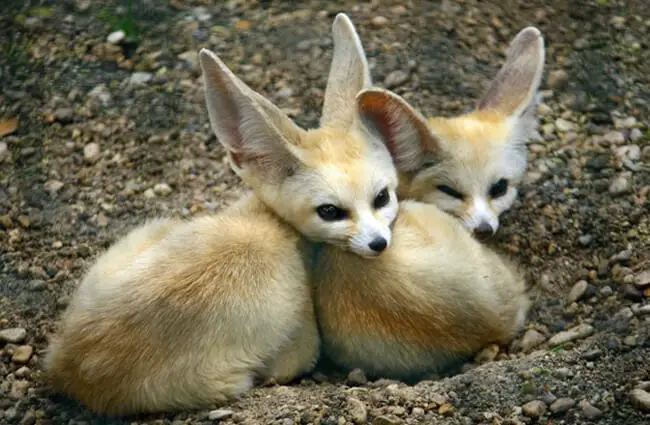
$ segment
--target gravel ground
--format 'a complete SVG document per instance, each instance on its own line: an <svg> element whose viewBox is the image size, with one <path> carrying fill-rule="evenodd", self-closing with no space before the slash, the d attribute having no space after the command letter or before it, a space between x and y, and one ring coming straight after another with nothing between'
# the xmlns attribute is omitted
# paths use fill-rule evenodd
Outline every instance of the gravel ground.
<svg viewBox="0 0 650 425"><path fill-rule="evenodd" d="M324 367L295 385L258 388L229 405L210 411L132 418L124 423L325 424L493 424L564 423L641 424L650 421L650 77L650 13L644 0L548 1L370 1L351 6L342 1L136 1L131 12L139 31L136 42L113 31L119 8L90 0L28 1L6 0L0 13L0 388L0 423L35 424L78 424L120 423L96 417L74 402L52 393L42 384L40 362L46 342L79 277L98 254L134 225L156 215L190 216L218 210L238 197L243 187L224 162L222 150L209 129L198 78L196 51L204 45L215 50L247 83L273 100L304 126L316 126L332 49L329 29L336 12L346 11L358 28L377 83L393 89L426 113L450 116L467 110L499 67L508 41L525 25L537 25L545 35L547 54L540 133L530 144L530 168L518 203L506 216L494 246L515 255L526 268L535 303L525 332L508 348L489 347L458 375L414 385L382 380L368 383L360 370L347 374Z"/></svg>

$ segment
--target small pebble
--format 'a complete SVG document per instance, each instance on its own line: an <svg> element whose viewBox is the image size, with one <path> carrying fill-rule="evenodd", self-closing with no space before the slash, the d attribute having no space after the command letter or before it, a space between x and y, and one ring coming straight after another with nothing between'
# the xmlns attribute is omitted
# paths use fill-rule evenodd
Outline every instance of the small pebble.
<svg viewBox="0 0 650 425"><path fill-rule="evenodd" d="M551 346L555 346L571 341L588 337L594 333L594 328L590 325L586 324L582 324L568 330L558 333L549 339L549 343Z"/></svg>
<svg viewBox="0 0 650 425"><path fill-rule="evenodd" d="M373 18L372 17L371 23L374 27L378 28L386 26L388 23L388 19L382 16L377 16Z"/></svg>
<svg viewBox="0 0 650 425"><path fill-rule="evenodd" d="M112 44L118 44L124 40L126 36L126 34L123 30L119 30L114 32L113 32L107 36L107 42L111 43Z"/></svg>
<svg viewBox="0 0 650 425"><path fill-rule="evenodd" d="M630 400L633 406L638 409L643 411L650 412L650 393L640 388L636 388L629 393Z"/></svg>
<svg viewBox="0 0 650 425"><path fill-rule="evenodd" d="M14 343L14 344L23 342L26 338L27 333L24 328L7 328L9 329L0 330L0 341L8 342L9 343Z"/></svg>
<svg viewBox="0 0 650 425"><path fill-rule="evenodd" d="M610 144L621 144L625 142L625 137L623 133L619 131L611 131L603 136L603 139Z"/></svg>
<svg viewBox="0 0 650 425"><path fill-rule="evenodd" d="M225 409L219 409L211 411L208 414L208 419L214 421L220 420L228 417L232 415L233 411Z"/></svg>
<svg viewBox="0 0 650 425"><path fill-rule="evenodd" d="M96 162L100 157L100 147L98 143L93 142L88 144L84 147L84 158L87 162L92 163Z"/></svg>
<svg viewBox="0 0 650 425"><path fill-rule="evenodd" d="M575 405L575 401L573 399L565 397L561 397L554 401L549 407L550 411L555 414L564 413L571 409Z"/></svg>
<svg viewBox="0 0 650 425"><path fill-rule="evenodd" d="M347 408L350 415L353 421L358 424L362 424L366 423L367 419L367 410L364 403L357 399L350 396L347 400Z"/></svg>
<svg viewBox="0 0 650 425"><path fill-rule="evenodd" d="M361 386L366 385L368 381L364 371L358 368L356 368L349 372L347 379L347 384L354 386Z"/></svg>
<svg viewBox="0 0 650 425"><path fill-rule="evenodd" d="M525 333L521 340L520 346L523 352L529 352L536 347L543 343L546 339L546 337L535 329L528 329Z"/></svg>
<svg viewBox="0 0 650 425"><path fill-rule="evenodd" d="M587 281L583 280L580 280L573 286L571 290L567 299L567 303L570 304L577 301L582 298L585 293L587 289L588 285Z"/></svg>
<svg viewBox="0 0 650 425"><path fill-rule="evenodd" d="M637 274L634 278L634 284L639 287L642 287L650 285L650 269L644 271Z"/></svg>
<svg viewBox="0 0 650 425"><path fill-rule="evenodd" d="M406 71L397 70L388 74L384 80L384 84L388 90L389 89L394 88L402 85L407 82L409 78L409 75Z"/></svg>
<svg viewBox="0 0 650 425"><path fill-rule="evenodd" d="M603 351L599 349L594 349L584 353L582 356L585 360L592 361L597 359L601 357L603 353Z"/></svg>
<svg viewBox="0 0 650 425"><path fill-rule="evenodd" d="M596 419L600 418L603 414L602 410L601 410L596 407L592 405L587 401L583 400L579 402L579 406L582 410L584 416L588 419Z"/></svg>
<svg viewBox="0 0 650 425"><path fill-rule="evenodd" d="M27 363L33 354L34 350L32 346L28 345L22 345L17 347L12 356L12 362L20 364L24 364Z"/></svg>
<svg viewBox="0 0 650 425"><path fill-rule="evenodd" d="M630 131L629 138L632 141L636 141L640 140L643 136L643 134L640 129L636 128L635 128Z"/></svg>
<svg viewBox="0 0 650 425"><path fill-rule="evenodd" d="M0 142L0 163L1 163L7 158L11 155L10 154L8 150L8 146L6 142Z"/></svg>
<svg viewBox="0 0 650 425"><path fill-rule="evenodd" d="M398 425L402 423L402 421L398 418L393 416L387 415L383 415L377 417L373 420L372 425Z"/></svg>
<svg viewBox="0 0 650 425"><path fill-rule="evenodd" d="M562 70L556 70L550 72L547 79L547 83L549 88L554 90L563 88L568 84L569 77L566 71Z"/></svg>
<svg viewBox="0 0 650 425"><path fill-rule="evenodd" d="M153 76L151 73L147 72L134 72L129 79L129 82L133 85L143 85L147 83L151 80L152 80Z"/></svg>
<svg viewBox="0 0 650 425"><path fill-rule="evenodd" d="M172 191L171 187L166 183L157 183L153 188L153 190L156 195L165 196L171 193Z"/></svg>
<svg viewBox="0 0 650 425"><path fill-rule="evenodd" d="M556 127L558 131L563 132L575 131L576 129L576 125L571 122L561 118L559 118L555 120L555 127Z"/></svg>
<svg viewBox="0 0 650 425"><path fill-rule="evenodd" d="M522 411L525 416L532 418L537 418L541 416L546 412L547 408L546 404L540 400L534 400L527 403L522 406Z"/></svg>
<svg viewBox="0 0 650 425"><path fill-rule="evenodd" d="M632 187L630 179L623 176L619 176L614 178L611 182L608 190L610 194L615 195L620 195L629 193Z"/></svg>

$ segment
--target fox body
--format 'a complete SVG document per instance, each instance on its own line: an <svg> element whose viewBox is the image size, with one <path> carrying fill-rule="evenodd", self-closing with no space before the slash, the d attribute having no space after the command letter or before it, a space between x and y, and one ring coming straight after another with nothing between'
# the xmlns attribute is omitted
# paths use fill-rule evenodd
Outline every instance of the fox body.
<svg viewBox="0 0 650 425"><path fill-rule="evenodd" d="M504 344L510 341L523 325L529 305L523 280L516 268L473 238L456 219L432 205L413 201L402 201L400 205L400 213L393 227L393 246L374 261L365 261L341 250L324 248L318 259L318 266L312 277L316 289L315 302L324 354L336 364L348 369L361 368L370 376L400 379L414 379L440 374L490 343Z"/></svg>
<svg viewBox="0 0 650 425"><path fill-rule="evenodd" d="M315 312L316 308L327 352L342 366L361 366L374 373L399 376L441 367L444 360L470 353L486 342L507 340L519 328L528 306L518 274L492 252L478 244L456 221L433 206L405 201L397 221L397 170L408 173L420 159L422 138L421 122L412 118L407 105L390 92L371 89L367 64L357 34L346 16L339 13L333 25L334 53L320 129L306 131L297 127L281 111L234 76L215 54L203 49L200 53L210 122L236 173L251 187L254 193L217 216L197 218L188 222L160 219L134 230L99 258L78 288L46 355L46 370L53 387L80 400L96 412L115 415L198 408L237 396L260 378L287 382L312 368L321 345ZM314 258L312 241L325 242L321 255ZM375 356L374 362L361 358Z"/></svg>
<svg viewBox="0 0 650 425"><path fill-rule="evenodd" d="M449 118L438 117L426 119L412 110L405 110L405 114L411 115L410 119L419 121L421 143L409 170L401 175L398 196L402 199L414 199L433 204L459 218L466 228L479 236L489 236L496 232L499 226L499 216L511 207L517 196L517 188L525 173L527 166L527 149L525 142L530 138L537 126L536 110L537 91L541 80L544 63L544 42L541 34L536 28L528 27L518 33L509 46L505 63L480 100L473 112L460 116Z"/></svg>
<svg viewBox="0 0 650 425"><path fill-rule="evenodd" d="M240 81L213 52L203 49L199 54L205 85L205 95L212 128L226 150L233 169L252 187L254 193L217 216L197 218L188 223L164 218L147 223L119 241L96 261L80 284L49 347L44 366L53 388L75 397L96 412L117 415L204 407L239 395L260 378L286 382L311 369L318 355L319 342L307 265L310 260L310 241L324 242L360 256L375 257L391 244L390 226L397 215L397 175L390 154L380 140L369 136L364 127L352 120L356 110L355 95L368 84L367 62L350 19L341 13L333 24L335 47L320 128L308 132L299 128L278 108Z"/></svg>
<svg viewBox="0 0 650 425"><path fill-rule="evenodd" d="M208 216L185 222L174 220L156 220L136 229L102 255L81 283L60 325L60 332L51 343L46 361L49 378L56 389L74 396L94 411L113 415L209 406L248 389L256 377L286 382L311 369L318 356L319 338L314 315L312 297L304 262L309 251L301 248L306 242L291 228L252 197L217 216Z"/></svg>

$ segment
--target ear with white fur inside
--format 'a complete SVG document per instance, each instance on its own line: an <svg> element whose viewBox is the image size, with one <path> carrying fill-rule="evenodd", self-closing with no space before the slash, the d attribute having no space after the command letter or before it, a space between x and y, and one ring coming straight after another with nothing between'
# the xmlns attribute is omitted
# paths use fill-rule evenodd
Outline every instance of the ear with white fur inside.
<svg viewBox="0 0 650 425"><path fill-rule="evenodd" d="M544 39L540 31L534 27L527 27L518 33L511 43L506 54L506 60L487 90L477 104L477 110L494 110L505 115L516 119L525 116L534 116L537 100L537 93L541 80L543 72L545 57Z"/></svg>
<svg viewBox="0 0 650 425"><path fill-rule="evenodd" d="M298 162L291 152L289 145L299 139L302 130L291 121L283 112L264 97L255 92L233 74L217 55L206 49L200 49L199 56L205 87L205 97L212 129L220 142L227 149L234 169L238 172L251 167L264 178L274 179L294 168Z"/></svg>
<svg viewBox="0 0 650 425"><path fill-rule="evenodd" d="M363 48L357 33L349 17L343 13L338 13L332 26L332 33L334 48L330 71L326 87L322 118L320 122L322 127L347 128L353 121L355 110L354 100L358 92L372 85L369 69Z"/></svg>
<svg viewBox="0 0 650 425"><path fill-rule="evenodd" d="M437 152L437 140L429 129L426 119L398 95L388 90L377 88L362 90L357 97L357 111L364 127L380 139L388 149L398 170L402 172L409 172L419 170L423 165L426 154Z"/></svg>

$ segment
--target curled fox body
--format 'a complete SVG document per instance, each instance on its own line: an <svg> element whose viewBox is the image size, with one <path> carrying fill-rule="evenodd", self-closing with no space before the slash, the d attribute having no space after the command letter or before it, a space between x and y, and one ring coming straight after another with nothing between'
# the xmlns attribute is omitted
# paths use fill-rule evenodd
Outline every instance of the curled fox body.
<svg viewBox="0 0 650 425"><path fill-rule="evenodd" d="M536 109L537 93L543 72L545 52L542 34L535 27L528 27L519 32L509 46L505 63L478 102L475 110L467 114L450 118L437 117L426 119L405 105L401 106L410 120L418 121L418 137L421 141L420 150L411 157L410 164L401 175L398 196L402 199L413 199L434 204L443 210L459 218L466 228L480 237L489 237L497 231L501 214L512 206L517 196L517 189L524 176L527 166L527 148L525 143L532 135L537 125Z"/></svg>
<svg viewBox="0 0 650 425"><path fill-rule="evenodd" d="M320 129L306 131L298 127L274 105L240 81L214 53L204 49L199 53L211 126L227 152L232 168L253 189L253 194L217 216L199 218L186 222L168 219L156 220L132 231L100 257L80 283L52 341L45 360L46 373L53 388L76 398L97 413L119 415L206 407L241 394L259 378L286 382L313 368L320 349L307 266L310 260L309 241L319 241L367 258L377 256L391 244L390 226L397 214L397 176L389 151L350 119L356 112L355 95L368 84L367 64L355 30L346 15L338 15L333 26L335 46Z"/></svg>
<svg viewBox="0 0 650 425"><path fill-rule="evenodd" d="M476 242L457 221L433 206L410 201L397 203L398 170L408 172L421 155L422 135L420 124L395 94L371 88L369 71L358 37L347 17L338 14L333 26L334 52L320 128L308 132L297 127L281 111L234 76L216 55L206 50L199 52L210 122L236 173L251 187L253 193L217 216L197 218L187 222L161 218L133 231L98 259L78 288L46 355L46 371L54 388L75 397L96 412L114 415L201 408L237 396L260 378L286 382L311 369L321 348L343 367L363 367L375 375L405 376L439 369L447 361L470 353L488 342L505 342L521 326L528 304L519 275L498 256ZM312 241L325 242L319 257L313 257Z"/></svg>

